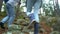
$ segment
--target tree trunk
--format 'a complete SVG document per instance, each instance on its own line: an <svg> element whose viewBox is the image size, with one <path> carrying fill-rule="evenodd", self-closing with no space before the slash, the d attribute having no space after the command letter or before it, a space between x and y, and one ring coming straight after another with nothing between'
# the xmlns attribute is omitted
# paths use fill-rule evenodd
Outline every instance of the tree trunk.
<svg viewBox="0 0 60 34"><path fill-rule="evenodd" d="M1 12L1 8L2 6L3 0L0 0L0 10Z"/></svg>
<svg viewBox="0 0 60 34"><path fill-rule="evenodd" d="M3 1L4 0L0 0L0 16L1 14L1 9Z"/></svg>
<svg viewBox="0 0 60 34"><path fill-rule="evenodd" d="M54 9L55 16L58 16L59 18L60 14L59 7L58 0L55 0Z"/></svg>

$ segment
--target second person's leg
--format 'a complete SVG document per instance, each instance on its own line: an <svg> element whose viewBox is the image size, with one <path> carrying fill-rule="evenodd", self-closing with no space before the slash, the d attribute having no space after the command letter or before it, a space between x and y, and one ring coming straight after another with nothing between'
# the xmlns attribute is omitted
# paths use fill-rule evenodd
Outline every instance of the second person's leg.
<svg viewBox="0 0 60 34"><path fill-rule="evenodd" d="M27 0L27 13L26 11L28 18L29 16L30 22L28 26L29 29L31 25L33 23L35 18L34 19L34 14L32 12L31 14L32 8L36 0Z"/></svg>
<svg viewBox="0 0 60 34"><path fill-rule="evenodd" d="M36 22L34 25L34 34L38 34L39 24L39 17L38 12L41 5L41 0L37 0L35 4L34 5L34 14Z"/></svg>
<svg viewBox="0 0 60 34"><path fill-rule="evenodd" d="M13 22L15 18L15 12L14 7L12 7L9 3L5 4L10 6L7 8L7 9L9 13L9 17L10 17L8 21L8 27L10 27ZM8 10L8 8L9 8L9 9Z"/></svg>
<svg viewBox="0 0 60 34"><path fill-rule="evenodd" d="M27 13L26 11L27 16L31 13L33 5L34 5L34 1L36 0L27 0Z"/></svg>

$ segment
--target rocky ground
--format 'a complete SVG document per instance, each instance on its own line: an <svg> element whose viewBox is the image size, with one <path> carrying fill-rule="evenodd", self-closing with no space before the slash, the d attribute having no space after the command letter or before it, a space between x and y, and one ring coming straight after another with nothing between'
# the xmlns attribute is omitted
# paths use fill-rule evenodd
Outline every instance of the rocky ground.
<svg viewBox="0 0 60 34"><path fill-rule="evenodd" d="M0 34L33 34L34 32L34 28L32 26L32 29L27 29L27 27L29 23L29 19L27 18L23 18L25 19L20 19L14 20L16 21L12 24L11 28L7 29L7 25L5 24L6 29L4 30L0 28ZM40 24L39 22L39 26L42 26L40 27L39 28L39 34L56 34L60 34L60 33L59 33L56 31L51 30L51 27L47 26L43 20ZM41 32L42 29L43 32ZM22 17L21 16L21 18L22 18ZM53 20L52 19L52 21L53 21ZM48 22L49 22L49 21L48 20ZM54 32L55 32L56 33L54 33Z"/></svg>

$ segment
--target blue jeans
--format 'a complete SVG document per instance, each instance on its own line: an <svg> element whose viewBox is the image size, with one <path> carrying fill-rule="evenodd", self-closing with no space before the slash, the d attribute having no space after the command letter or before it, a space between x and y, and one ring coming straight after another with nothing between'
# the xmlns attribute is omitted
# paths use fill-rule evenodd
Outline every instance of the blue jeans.
<svg viewBox="0 0 60 34"><path fill-rule="evenodd" d="M38 24L39 22L39 18L38 13L39 9L41 6L41 0L27 0L27 6L26 4L27 8L27 13L26 11L27 16L31 13L32 9L33 6L34 8L34 13L33 11L34 17L37 23L34 24L34 30L35 28L34 33L34 34L38 34L38 30L39 26Z"/></svg>
<svg viewBox="0 0 60 34"><path fill-rule="evenodd" d="M29 13L31 13L33 5L34 7L34 11L35 19L38 23L39 21L39 19L38 12L41 5L41 0L27 0L27 10L26 14L29 15Z"/></svg>
<svg viewBox="0 0 60 34"><path fill-rule="evenodd" d="M13 7L8 3L6 3L7 12L6 10L7 16L3 18L1 22L6 23L4 22L8 22L8 26L12 24L15 18L15 14L14 10L15 12L14 8L15 7Z"/></svg>

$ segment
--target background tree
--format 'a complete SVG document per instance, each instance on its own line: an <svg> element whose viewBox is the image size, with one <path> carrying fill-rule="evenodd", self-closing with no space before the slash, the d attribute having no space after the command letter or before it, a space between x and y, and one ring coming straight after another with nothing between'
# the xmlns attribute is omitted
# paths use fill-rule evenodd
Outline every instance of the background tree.
<svg viewBox="0 0 60 34"><path fill-rule="evenodd" d="M1 13L1 9L3 1L4 0L0 0L0 15Z"/></svg>

